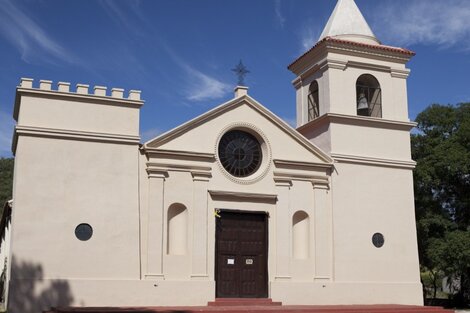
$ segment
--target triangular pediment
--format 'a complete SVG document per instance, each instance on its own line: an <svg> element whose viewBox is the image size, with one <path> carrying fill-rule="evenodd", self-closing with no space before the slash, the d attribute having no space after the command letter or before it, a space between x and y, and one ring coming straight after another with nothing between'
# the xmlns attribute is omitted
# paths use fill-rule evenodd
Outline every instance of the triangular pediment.
<svg viewBox="0 0 470 313"><path fill-rule="evenodd" d="M272 147L273 158L286 159L307 162L331 164L332 160L328 155L285 122L247 94L229 101L179 126L143 144L143 150L156 150L175 151L206 154L214 154L219 137L229 129L246 127L262 134Z"/></svg>

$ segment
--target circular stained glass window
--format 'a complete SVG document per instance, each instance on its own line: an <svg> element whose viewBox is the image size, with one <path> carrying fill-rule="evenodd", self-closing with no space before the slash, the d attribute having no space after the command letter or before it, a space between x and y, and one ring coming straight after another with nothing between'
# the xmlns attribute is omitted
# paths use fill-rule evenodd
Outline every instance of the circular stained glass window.
<svg viewBox="0 0 470 313"><path fill-rule="evenodd" d="M78 239L82 241L86 241L88 240L92 237L93 231L92 227L89 224L83 223L77 226L75 230L75 234Z"/></svg>
<svg viewBox="0 0 470 313"><path fill-rule="evenodd" d="M232 175L238 177L247 177L257 171L260 166L262 159L262 152L261 145L255 137L249 133L239 130L233 130L224 134L219 142L218 151L219 159L223 167Z"/></svg>
<svg viewBox="0 0 470 313"><path fill-rule="evenodd" d="M384 236L380 233L375 233L372 237L372 243L373 243L375 247L379 248L383 246L384 244Z"/></svg>

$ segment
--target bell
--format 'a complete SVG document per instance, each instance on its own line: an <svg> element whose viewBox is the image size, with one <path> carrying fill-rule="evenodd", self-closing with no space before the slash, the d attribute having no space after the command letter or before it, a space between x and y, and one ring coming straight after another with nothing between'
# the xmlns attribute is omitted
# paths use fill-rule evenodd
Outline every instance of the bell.
<svg viewBox="0 0 470 313"><path fill-rule="evenodd" d="M364 110L369 108L367 100L364 93L361 93L359 96L358 104L357 106L357 110Z"/></svg>

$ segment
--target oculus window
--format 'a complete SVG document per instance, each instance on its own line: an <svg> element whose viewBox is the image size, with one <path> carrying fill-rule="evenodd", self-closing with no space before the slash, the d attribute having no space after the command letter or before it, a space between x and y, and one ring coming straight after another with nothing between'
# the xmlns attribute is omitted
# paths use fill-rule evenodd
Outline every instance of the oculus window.
<svg viewBox="0 0 470 313"><path fill-rule="evenodd" d="M218 153L219 159L222 165L227 172L236 177L248 177L258 170L262 161L262 149L260 144L256 137L249 133L241 130L231 130L224 134L221 139L218 146Z"/></svg>
<svg viewBox="0 0 470 313"><path fill-rule="evenodd" d="M83 223L81 224L79 224L75 229L75 235L77 238L78 239L82 241L86 241L90 239L91 238L93 234L93 230L91 226L89 224Z"/></svg>
<svg viewBox="0 0 470 313"><path fill-rule="evenodd" d="M375 233L372 237L372 242L375 247L380 248L384 245L384 238L383 234L379 233Z"/></svg>

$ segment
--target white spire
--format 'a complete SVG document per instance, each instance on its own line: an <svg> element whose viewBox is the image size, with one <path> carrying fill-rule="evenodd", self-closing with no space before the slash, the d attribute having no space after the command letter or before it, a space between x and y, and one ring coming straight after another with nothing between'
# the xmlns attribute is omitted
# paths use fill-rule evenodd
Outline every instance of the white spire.
<svg viewBox="0 0 470 313"><path fill-rule="evenodd" d="M324 29L319 39L319 41L328 36L340 39L349 40L369 44L380 44L380 41L376 38L368 24L354 1L355 0L338 0L337 4Z"/></svg>

